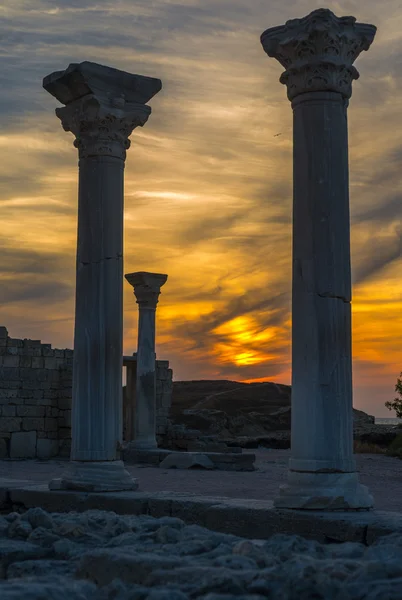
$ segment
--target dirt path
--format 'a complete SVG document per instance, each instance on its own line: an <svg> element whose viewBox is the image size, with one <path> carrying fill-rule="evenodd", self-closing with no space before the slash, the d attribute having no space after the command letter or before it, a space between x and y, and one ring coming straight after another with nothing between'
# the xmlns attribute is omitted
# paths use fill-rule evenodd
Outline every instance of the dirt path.
<svg viewBox="0 0 402 600"><path fill-rule="evenodd" d="M189 493L206 496L221 496L233 498L265 499L272 500L277 493L279 484L285 482L288 459L290 455L290 450L259 449L254 452L256 456L256 472L241 472L161 469L144 466L127 466L134 477L138 478L141 491L168 491ZM368 486L374 497L377 510L402 511L402 460L379 455L358 454L356 457L361 483ZM68 466L68 461L48 461L26 460L20 461L0 460L0 478L23 479L45 483L54 477L60 476Z"/></svg>

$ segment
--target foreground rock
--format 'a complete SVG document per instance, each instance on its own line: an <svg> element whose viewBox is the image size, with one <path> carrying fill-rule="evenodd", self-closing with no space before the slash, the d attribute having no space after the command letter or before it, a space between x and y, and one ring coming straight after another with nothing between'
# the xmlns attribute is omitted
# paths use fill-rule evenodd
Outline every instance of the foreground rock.
<svg viewBox="0 0 402 600"><path fill-rule="evenodd" d="M211 531L196 525L186 525L181 519L166 517L157 519L147 516L119 516L114 513L94 510L81 513L49 514L36 507L21 515L16 513L0 517L0 555L1 567L0 596L2 600L129 600L264 600L295 600L311 598L330 600L387 600L401 597L402 575L402 537L396 534L381 538L369 548L359 543L323 544L296 536L275 535L264 541L254 541Z"/></svg>

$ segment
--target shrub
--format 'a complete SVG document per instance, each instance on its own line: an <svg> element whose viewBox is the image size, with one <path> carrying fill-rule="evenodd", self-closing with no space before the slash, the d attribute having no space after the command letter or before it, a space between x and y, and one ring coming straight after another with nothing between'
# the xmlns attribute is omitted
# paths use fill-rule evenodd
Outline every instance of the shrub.
<svg viewBox="0 0 402 600"><path fill-rule="evenodd" d="M390 456L396 457L402 459L402 433L397 435L395 439L391 442L387 449L386 453L389 457Z"/></svg>

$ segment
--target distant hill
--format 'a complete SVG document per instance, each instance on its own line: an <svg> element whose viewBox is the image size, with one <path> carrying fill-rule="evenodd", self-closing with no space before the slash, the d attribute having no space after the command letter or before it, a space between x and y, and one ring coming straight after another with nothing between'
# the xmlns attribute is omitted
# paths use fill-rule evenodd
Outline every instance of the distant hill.
<svg viewBox="0 0 402 600"><path fill-rule="evenodd" d="M256 383L247 383L225 380L201 380L197 381L178 381L173 383L172 403L170 417L175 424L182 424L188 428L200 430L204 434L217 434L222 438L257 437L266 435L272 432L289 432L291 424L291 386L272 382ZM355 428L374 425L374 417L353 408Z"/></svg>

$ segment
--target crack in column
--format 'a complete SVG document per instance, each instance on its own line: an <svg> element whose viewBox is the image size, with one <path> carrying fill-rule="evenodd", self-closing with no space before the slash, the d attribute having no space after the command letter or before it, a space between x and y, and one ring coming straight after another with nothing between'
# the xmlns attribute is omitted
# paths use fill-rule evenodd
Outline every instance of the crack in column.
<svg viewBox="0 0 402 600"><path fill-rule="evenodd" d="M328 298L339 299L346 303L350 303L351 301L342 296L338 295L332 294L329 292L325 293L322 294L318 293L317 294L318 296L324 298Z"/></svg>
<svg viewBox="0 0 402 600"><path fill-rule="evenodd" d="M104 257L101 259L97 261L86 262L82 261L79 262L80 265L85 266L91 265L98 264L105 260L120 259L122 258L122 254L118 254L117 256Z"/></svg>

